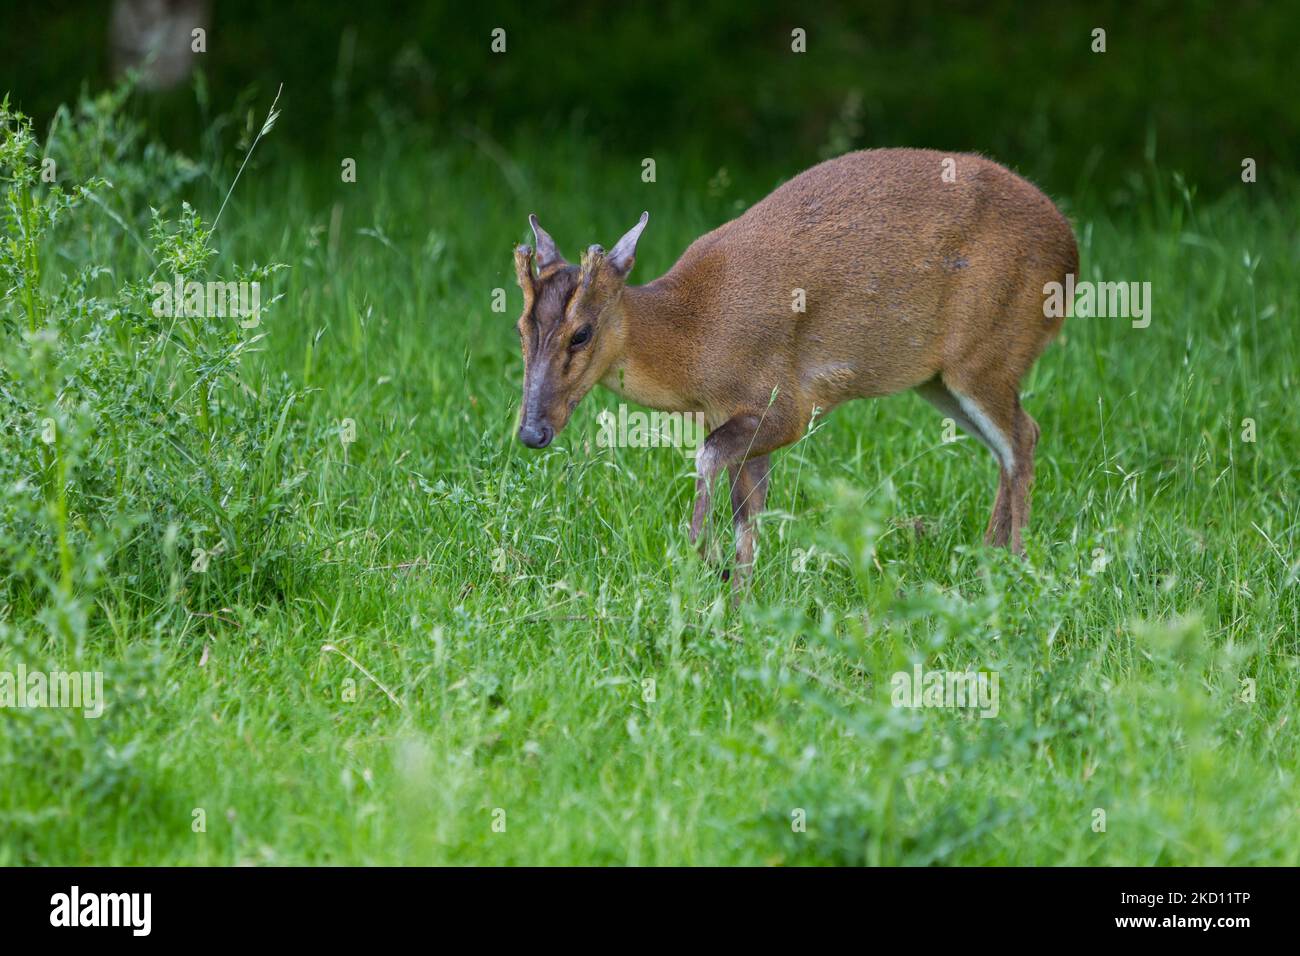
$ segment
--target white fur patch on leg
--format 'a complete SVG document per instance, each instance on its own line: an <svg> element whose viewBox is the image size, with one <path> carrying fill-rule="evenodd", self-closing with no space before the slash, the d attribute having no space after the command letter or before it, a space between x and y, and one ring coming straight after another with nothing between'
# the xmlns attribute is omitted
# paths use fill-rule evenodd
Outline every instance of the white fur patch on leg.
<svg viewBox="0 0 1300 956"><path fill-rule="evenodd" d="M711 446L706 442L696 453L696 476L702 480L710 484L720 469L717 462L719 452L716 446Z"/></svg>
<svg viewBox="0 0 1300 956"><path fill-rule="evenodd" d="M974 400L948 387L950 392L955 396L964 412L978 428L1004 470L1009 474L1015 471L1015 459L1010 438L998 428Z"/></svg>

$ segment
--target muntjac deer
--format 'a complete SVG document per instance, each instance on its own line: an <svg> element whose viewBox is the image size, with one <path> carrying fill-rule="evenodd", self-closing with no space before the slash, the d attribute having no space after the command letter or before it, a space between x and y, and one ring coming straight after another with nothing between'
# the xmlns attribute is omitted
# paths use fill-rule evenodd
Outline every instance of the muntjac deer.
<svg viewBox="0 0 1300 956"><path fill-rule="evenodd" d="M1064 318L1046 315L1044 287L1078 271L1077 247L1069 223L1046 196L1028 182L986 158L910 149L883 149L851 153L815 166L781 186L742 215L695 240L667 274L643 286L626 286L648 213L607 252L592 245L577 266L565 262L551 236L530 216L537 251L519 245L514 259L525 306L518 325L525 361L519 438L527 447L543 448L564 428L575 406L597 382L643 405L666 411L702 412L710 434L696 455L696 495L689 537L694 544L704 528L714 479L723 468L729 471L739 585L753 563L753 517L764 508L771 453L800 439L813 417L850 400L914 389L991 450L1001 474L985 541L1021 552L1039 427L1019 404L1019 382L1061 327Z"/></svg>

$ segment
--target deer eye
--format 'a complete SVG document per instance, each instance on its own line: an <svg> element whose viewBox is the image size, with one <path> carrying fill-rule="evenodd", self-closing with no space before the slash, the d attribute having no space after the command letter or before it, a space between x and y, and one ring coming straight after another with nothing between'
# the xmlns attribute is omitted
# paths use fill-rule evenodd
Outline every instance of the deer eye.
<svg viewBox="0 0 1300 956"><path fill-rule="evenodd" d="M569 347L576 348L585 344L591 339L592 329L590 325L586 325L577 331L570 340Z"/></svg>

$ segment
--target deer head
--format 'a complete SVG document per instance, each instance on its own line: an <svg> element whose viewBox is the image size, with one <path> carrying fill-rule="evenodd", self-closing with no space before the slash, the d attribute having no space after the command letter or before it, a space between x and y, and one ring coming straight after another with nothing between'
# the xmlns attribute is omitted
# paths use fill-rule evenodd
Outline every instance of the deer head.
<svg viewBox="0 0 1300 956"><path fill-rule="evenodd" d="M621 295L634 262L637 242L648 220L647 211L607 254L599 245L590 246L577 267L564 260L551 236L541 227L535 215L529 216L537 251L524 244L515 249L516 277L523 293L524 307L518 325L524 361L524 382L518 438L530 448L545 448L566 425L574 408L623 352L624 330Z"/></svg>

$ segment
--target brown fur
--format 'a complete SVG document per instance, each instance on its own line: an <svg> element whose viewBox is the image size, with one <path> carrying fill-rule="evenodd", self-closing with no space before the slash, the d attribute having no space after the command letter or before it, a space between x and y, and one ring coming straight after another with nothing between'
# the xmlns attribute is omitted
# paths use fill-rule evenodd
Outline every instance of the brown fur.
<svg viewBox="0 0 1300 956"><path fill-rule="evenodd" d="M1001 467L999 488L986 539L1021 551L1038 425L1019 407L1019 382L1063 324L1044 316L1044 285L1078 271L1077 249L1069 224L1049 200L1028 182L986 158L906 148L854 152L814 167L786 183L740 216L696 240L666 275L642 287L625 287L628 236L607 256L595 246L578 268L552 258L534 278L527 246L515 256L526 305L520 324L526 368L523 420L562 430L575 404L597 381L639 403L663 410L703 412L711 433L697 456L698 482L691 537L698 538L708 511L712 481L723 467L731 470L740 580L753 555L752 516L763 508L769 454L802 436L816 407L824 413L849 400L915 389L991 448ZM594 329L590 343L573 349L565 344L586 324ZM955 159L956 182L943 182L944 159ZM791 310L796 288L806 292L806 312ZM542 230L538 249L551 242Z"/></svg>

